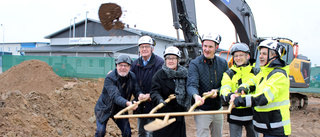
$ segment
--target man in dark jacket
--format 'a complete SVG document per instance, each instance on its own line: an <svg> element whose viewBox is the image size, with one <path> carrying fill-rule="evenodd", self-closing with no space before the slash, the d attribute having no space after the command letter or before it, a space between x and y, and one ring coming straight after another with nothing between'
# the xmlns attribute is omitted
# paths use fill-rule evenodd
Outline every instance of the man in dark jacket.
<svg viewBox="0 0 320 137"><path fill-rule="evenodd" d="M128 119L114 119L113 116L125 107L133 105L131 101L129 101L133 95L140 100L142 99L149 98L149 95L142 94L139 86L136 80L135 74L129 71L132 63L133 62L129 56L125 55L120 55L116 60L116 69L109 73L105 79L103 90L97 102L94 110L95 110L96 121L97 127L95 135L97 137L104 137L106 133L106 125L110 117L117 124L121 131L123 137L131 137L131 130L130 125ZM134 110L138 107L134 107L133 110Z"/></svg>
<svg viewBox="0 0 320 137"><path fill-rule="evenodd" d="M150 95L152 78L156 72L160 69L164 63L164 60L160 57L156 55L153 53L154 49L155 43L154 39L149 36L142 36L139 40L138 45L139 43L139 52L141 56L136 60L133 62L132 66L131 71L136 75L138 83L143 93L146 94ZM151 132L147 132L144 128L144 126L153 120L152 118L138 118L138 131L139 137L152 137L152 133ZM152 109L152 104L149 100L149 102L145 102L140 104L138 110L141 111L136 113L149 113Z"/></svg>
<svg viewBox="0 0 320 137"><path fill-rule="evenodd" d="M226 60L215 55L216 50L217 50L221 40L221 36L209 33L202 36L202 44L203 54L199 56L190 62L188 73L187 84L187 91L189 95L193 97L195 101L201 101L201 105L194 110L196 111L219 110L223 109L220 98L215 96L211 96L211 97L205 100L200 97L206 92L212 92L212 89L216 89L220 90L222 77L224 72L228 69L227 61ZM197 137L209 137L211 131L211 136L223 137L222 136L223 118L223 114L215 114L213 115L196 115L194 116L197 129Z"/></svg>

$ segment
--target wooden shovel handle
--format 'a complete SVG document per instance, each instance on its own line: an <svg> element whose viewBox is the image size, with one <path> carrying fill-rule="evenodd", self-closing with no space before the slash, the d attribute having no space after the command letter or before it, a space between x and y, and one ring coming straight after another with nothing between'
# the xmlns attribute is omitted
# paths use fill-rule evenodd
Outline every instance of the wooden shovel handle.
<svg viewBox="0 0 320 137"><path fill-rule="evenodd" d="M231 113L231 111L234 107L234 102L230 102L232 103L229 103L228 111Z"/></svg>
<svg viewBox="0 0 320 137"><path fill-rule="evenodd" d="M135 107L141 103L146 101L150 99L148 98L146 99L145 99L137 101L137 103L135 104L133 104L125 108L118 112L115 116L117 116L122 114L131 109Z"/></svg>
<svg viewBox="0 0 320 137"><path fill-rule="evenodd" d="M149 114L153 114L154 113L159 109L163 107L165 105L162 103L160 103L150 111ZM176 98L174 94L170 94L169 97L163 102L169 103L171 100Z"/></svg>
<svg viewBox="0 0 320 137"><path fill-rule="evenodd" d="M191 106L188 112L192 112L194 109L200 105L201 101L197 101L194 105ZM203 93L204 96L202 97L204 100L213 95L217 93L217 91L211 93L210 94L206 92L207 93Z"/></svg>
<svg viewBox="0 0 320 137"><path fill-rule="evenodd" d="M163 113L147 114L142 114L126 115L114 116L115 119L132 118L141 118L158 117L164 117L169 114L171 117L178 116L184 116L201 115L218 114L230 114L233 107L233 103L230 103L228 110L222 110L206 111L189 112L179 112Z"/></svg>

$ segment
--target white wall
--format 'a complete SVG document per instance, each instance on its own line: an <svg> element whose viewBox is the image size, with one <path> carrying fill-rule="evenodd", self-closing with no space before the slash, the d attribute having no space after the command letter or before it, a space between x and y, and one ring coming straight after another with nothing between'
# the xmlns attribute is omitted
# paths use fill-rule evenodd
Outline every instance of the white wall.
<svg viewBox="0 0 320 137"><path fill-rule="evenodd" d="M2 53L3 49L4 46L4 52L11 52L13 56L14 55L20 55L20 52L17 51L21 49L21 47L20 43L14 43L6 44L6 42L3 46L3 44L0 44L0 50Z"/></svg>

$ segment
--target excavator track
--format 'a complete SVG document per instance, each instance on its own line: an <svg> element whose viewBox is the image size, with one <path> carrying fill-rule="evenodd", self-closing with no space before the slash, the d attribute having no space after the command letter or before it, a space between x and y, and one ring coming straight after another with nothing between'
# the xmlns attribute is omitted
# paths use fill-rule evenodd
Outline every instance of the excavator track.
<svg viewBox="0 0 320 137"><path fill-rule="evenodd" d="M305 110L307 108L308 104L308 96L297 92L290 92L290 101L291 105L290 108L291 112L293 110Z"/></svg>

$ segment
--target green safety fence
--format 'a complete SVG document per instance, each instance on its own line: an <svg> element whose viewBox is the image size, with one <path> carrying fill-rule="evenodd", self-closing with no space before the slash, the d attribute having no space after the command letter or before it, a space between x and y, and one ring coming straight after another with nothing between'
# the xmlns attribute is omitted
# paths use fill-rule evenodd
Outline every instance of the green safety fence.
<svg viewBox="0 0 320 137"><path fill-rule="evenodd" d="M114 58L110 57L77 57L55 56L31 56L9 55L2 55L2 71L4 72L14 66L19 64L24 61L31 60L35 60L33 59L40 60L46 62L50 66L51 66L54 72L61 77L66 77L89 78L105 78L109 71L115 69L115 62ZM316 93L320 93L320 67L311 67L311 71L310 88L290 88L291 91L308 92Z"/></svg>
<svg viewBox="0 0 320 137"><path fill-rule="evenodd" d="M24 61L31 60L39 60L45 62L50 66L51 66L54 72L61 77L67 77L88 78L105 78L108 72L111 70L115 69L115 63L114 58L110 57L77 57L55 56L29 56L9 55L4 55L2 59L2 71L4 72L14 66L19 64Z"/></svg>

